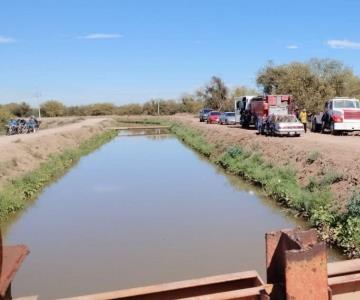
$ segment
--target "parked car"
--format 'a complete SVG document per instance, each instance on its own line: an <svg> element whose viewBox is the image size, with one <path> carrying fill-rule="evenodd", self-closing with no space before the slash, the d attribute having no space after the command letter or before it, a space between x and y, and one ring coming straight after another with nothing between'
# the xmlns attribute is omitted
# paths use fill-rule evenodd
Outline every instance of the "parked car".
<svg viewBox="0 0 360 300"><path fill-rule="evenodd" d="M291 115L270 115L262 125L260 132L263 134L275 136L285 136L283 135L292 136L300 136L301 133L304 133L304 129L303 125L295 116Z"/></svg>
<svg viewBox="0 0 360 300"><path fill-rule="evenodd" d="M199 116L200 122L202 122L207 121L208 115L212 110L213 112L213 110L209 108L205 108L203 109L199 112Z"/></svg>
<svg viewBox="0 0 360 300"><path fill-rule="evenodd" d="M207 123L210 124L215 123L219 123L220 113L221 112L216 111L213 111L209 112L207 119Z"/></svg>
<svg viewBox="0 0 360 300"><path fill-rule="evenodd" d="M235 112L224 112L220 115L219 122L222 126L224 124L228 125L230 124L234 124L236 123L235 118Z"/></svg>

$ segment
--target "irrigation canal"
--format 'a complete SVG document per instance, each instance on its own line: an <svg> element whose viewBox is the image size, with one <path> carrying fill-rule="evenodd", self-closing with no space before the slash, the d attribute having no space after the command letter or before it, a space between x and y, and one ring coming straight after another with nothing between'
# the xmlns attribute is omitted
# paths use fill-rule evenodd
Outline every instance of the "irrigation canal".
<svg viewBox="0 0 360 300"><path fill-rule="evenodd" d="M20 215L2 226L6 244L27 244L31 252L13 283L13 296L39 295L43 299L80 295L219 274L256 269L265 279L264 232L304 225L282 210L252 186L233 176L228 175L184 145L176 138L170 135L141 135L131 136L127 134L120 136L93 153L85 157L61 179L44 190L39 199Z"/></svg>

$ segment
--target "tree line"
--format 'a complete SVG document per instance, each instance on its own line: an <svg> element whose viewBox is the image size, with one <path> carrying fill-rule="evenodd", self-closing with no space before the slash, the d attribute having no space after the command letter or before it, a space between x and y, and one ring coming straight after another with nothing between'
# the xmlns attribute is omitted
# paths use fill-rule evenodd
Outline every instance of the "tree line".
<svg viewBox="0 0 360 300"><path fill-rule="evenodd" d="M360 79L350 68L339 61L328 59L312 59L307 62L295 62L279 65L270 62L259 71L256 80L258 90L242 86L230 89L220 77L214 76L202 87L190 94L185 94L178 100L168 99L152 99L142 104L137 103L118 106L111 103L100 103L76 106L66 106L58 100L50 100L43 103L40 108L42 116L50 117L65 116L87 116L110 115L156 115L158 111L162 115L169 115L181 112L196 113L203 107L209 107L217 110L230 111L234 109L234 97L243 95L270 94L292 94L299 108L305 108L312 112L316 112L322 109L325 100L337 96L347 96L360 98ZM27 117L31 115L37 115L37 110L25 102L0 105L0 123L4 123L8 119L12 117Z"/></svg>

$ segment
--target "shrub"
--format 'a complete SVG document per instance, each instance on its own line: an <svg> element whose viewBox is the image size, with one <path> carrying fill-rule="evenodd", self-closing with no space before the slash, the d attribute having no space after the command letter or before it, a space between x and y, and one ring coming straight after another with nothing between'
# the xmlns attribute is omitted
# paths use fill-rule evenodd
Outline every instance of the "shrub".
<svg viewBox="0 0 360 300"><path fill-rule="evenodd" d="M320 156L320 152L318 151L313 151L311 152L310 152L306 160L307 163L310 164L314 163Z"/></svg>
<svg viewBox="0 0 360 300"><path fill-rule="evenodd" d="M66 108L61 102L54 100L51 100L47 101L41 105L41 110L44 116L49 117L53 117L64 116L66 112Z"/></svg>

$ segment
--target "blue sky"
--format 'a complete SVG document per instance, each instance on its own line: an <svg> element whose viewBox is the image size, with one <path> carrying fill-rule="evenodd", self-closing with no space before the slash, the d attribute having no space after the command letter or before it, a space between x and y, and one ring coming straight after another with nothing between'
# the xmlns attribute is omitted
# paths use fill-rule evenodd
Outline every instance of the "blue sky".
<svg viewBox="0 0 360 300"><path fill-rule="evenodd" d="M295 1L275 0L271 1L209 0L153 0L149 1L131 0L0 0L0 103L24 100L36 105L34 93L41 92L41 101L48 99L58 99L69 105L105 101L120 104L145 101L153 97L176 98L185 92L191 92L208 81L212 75L221 76L229 86L242 85L255 86L255 77L258 70L269 60L279 63L308 60L313 57L339 59L352 68L356 74L360 74L360 0L322 1L309 0Z"/></svg>

